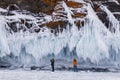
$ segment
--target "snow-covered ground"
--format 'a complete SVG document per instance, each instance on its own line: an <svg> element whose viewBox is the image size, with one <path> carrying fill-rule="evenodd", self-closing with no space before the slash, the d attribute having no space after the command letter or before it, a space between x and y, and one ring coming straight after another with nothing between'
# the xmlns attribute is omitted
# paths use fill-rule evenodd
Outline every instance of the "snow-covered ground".
<svg viewBox="0 0 120 80"><path fill-rule="evenodd" d="M49 71L32 71L16 70L0 70L0 80L120 80L120 73L115 73L109 72L105 73L107 72L80 72L64 71L57 71L53 72Z"/></svg>

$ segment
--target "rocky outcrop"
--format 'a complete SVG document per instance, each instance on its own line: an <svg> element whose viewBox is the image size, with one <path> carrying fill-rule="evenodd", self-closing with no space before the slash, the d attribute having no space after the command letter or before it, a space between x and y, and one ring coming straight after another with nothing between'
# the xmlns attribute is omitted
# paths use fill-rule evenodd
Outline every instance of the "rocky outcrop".
<svg viewBox="0 0 120 80"><path fill-rule="evenodd" d="M109 22L107 16L107 14L102 10L101 10L100 6L102 5L107 6L107 8L111 11L118 21L120 21L120 1L118 0L118 3L116 2L117 0L113 2L112 0L98 0L100 1L96 0L92 0L93 2L94 7L93 7L96 12L98 16L101 20L102 20L103 24L104 22L107 27L109 26Z"/></svg>
<svg viewBox="0 0 120 80"><path fill-rule="evenodd" d="M16 4L23 10L28 10L34 12L44 12L48 14L51 14L53 12L54 8L57 4L57 2L60 0L55 1L57 0L0 0L0 7L1 7L5 8L11 4Z"/></svg>
<svg viewBox="0 0 120 80"><path fill-rule="evenodd" d="M20 11L23 12L22 10L27 10L32 12L32 13L28 12L29 13L25 12L27 14L33 15L33 12L34 13L36 14L37 12L37 15L34 15L35 16L39 17L40 19L38 20L42 22L39 22L39 27L42 27L47 26L48 28L55 29L56 29L57 31L58 27L65 28L66 25L69 24L70 24L68 18L68 17L62 2L64 1L67 6L71 12L73 14L71 14L73 19L75 19L74 23L79 27L81 27L82 24L83 26L83 22L80 20L82 19L87 15L87 11L84 7L84 5L86 5L87 2L88 3L90 3L92 6L94 10L97 14L98 16L101 20L107 27L109 26L109 22L107 18L107 14L102 10L101 10L100 6L103 5L107 6L108 8L114 15L119 21L120 19L120 1L116 2L111 0L83 0L85 1L86 3L84 3L79 2L72 0L0 0L0 7L5 8L6 8L10 11L9 12L5 14L10 15L14 15L11 11L18 10L20 13ZM29 25L27 21L25 21L25 25L29 28L31 28L32 25L30 23ZM15 27L11 26L11 27L15 33L16 31L17 33L17 29ZM49 16L50 20L47 20L43 17L48 16ZM16 22L12 24L10 24L8 25L13 25L13 24L16 25ZM15 4L17 5L12 5ZM20 21L22 20L21 18ZM25 20L24 18L23 20ZM18 6L20 7L17 7ZM21 25L21 22L20 23Z"/></svg>

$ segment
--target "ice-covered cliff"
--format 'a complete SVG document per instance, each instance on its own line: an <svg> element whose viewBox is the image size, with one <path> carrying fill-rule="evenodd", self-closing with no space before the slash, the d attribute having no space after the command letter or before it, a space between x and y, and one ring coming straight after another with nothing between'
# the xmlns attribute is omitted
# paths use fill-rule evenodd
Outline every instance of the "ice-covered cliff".
<svg viewBox="0 0 120 80"><path fill-rule="evenodd" d="M64 65L64 63L69 64L72 60L73 58L77 58L79 63L79 65L102 66L110 66L119 67L120 61L120 15L120 5L119 1L115 0L81 0L58 0L51 8L52 12L48 13L49 11L44 12L44 7L42 12L40 9L40 12L34 13L27 10L20 10L25 8L18 7L15 3L10 5L5 9L1 4L0 13L0 61L1 65L7 64L11 66L22 66L26 67L31 66L39 66L44 65L49 62L49 59L53 57L58 61L58 64ZM117 9L112 10L113 7ZM52 3L52 1L50 5L54 4ZM112 4L107 4L110 3Z"/></svg>

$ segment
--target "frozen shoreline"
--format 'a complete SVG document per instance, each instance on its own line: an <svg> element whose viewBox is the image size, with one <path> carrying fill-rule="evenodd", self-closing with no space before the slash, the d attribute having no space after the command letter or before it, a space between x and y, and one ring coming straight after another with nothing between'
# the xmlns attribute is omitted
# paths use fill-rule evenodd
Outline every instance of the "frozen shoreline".
<svg viewBox="0 0 120 80"><path fill-rule="evenodd" d="M100 66L102 67L98 66L88 66L90 67L86 66L87 67L83 66L78 66L78 71L81 72L99 72L97 73L101 72L105 72L103 73L107 72L120 73L120 68L112 67L104 67ZM17 67L18 66L14 67L16 66L8 67L0 67L0 70L12 70L17 71L18 70L31 71L51 71L51 66L50 65L48 66L37 66L25 67L21 66ZM69 71L67 72L72 71L73 71L73 67L71 66L66 66L62 65L60 66L56 65L55 67L55 71Z"/></svg>
<svg viewBox="0 0 120 80"><path fill-rule="evenodd" d="M57 71L53 72L49 71L33 71L17 70L0 70L0 80L120 80L120 73L104 72L80 72L64 71Z"/></svg>

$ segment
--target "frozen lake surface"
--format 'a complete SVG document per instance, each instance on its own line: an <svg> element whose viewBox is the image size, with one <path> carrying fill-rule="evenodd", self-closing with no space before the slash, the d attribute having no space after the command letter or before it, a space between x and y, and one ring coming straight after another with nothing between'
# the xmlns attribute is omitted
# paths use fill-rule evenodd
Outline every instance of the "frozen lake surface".
<svg viewBox="0 0 120 80"><path fill-rule="evenodd" d="M53 72L49 71L32 71L16 70L0 70L0 80L120 80L120 73L104 72L80 72L64 71L57 71Z"/></svg>

